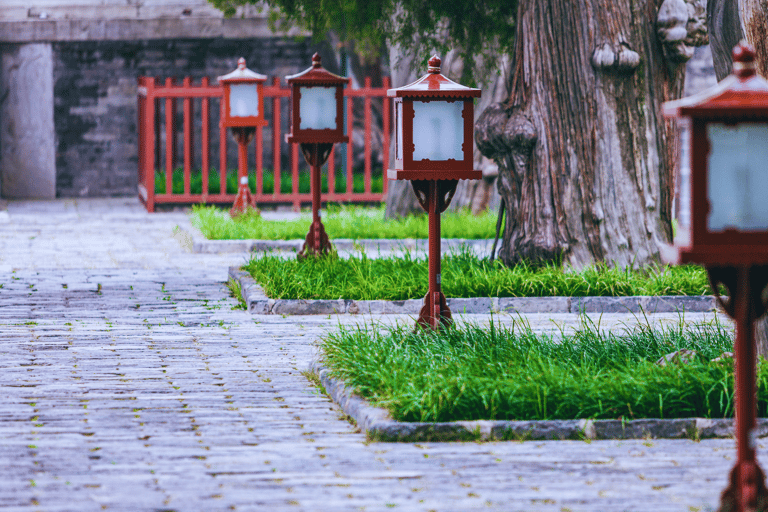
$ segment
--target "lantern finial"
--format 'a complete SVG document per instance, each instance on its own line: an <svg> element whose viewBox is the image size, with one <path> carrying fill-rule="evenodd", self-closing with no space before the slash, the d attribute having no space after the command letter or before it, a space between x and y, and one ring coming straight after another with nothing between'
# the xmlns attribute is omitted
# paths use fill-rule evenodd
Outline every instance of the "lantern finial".
<svg viewBox="0 0 768 512"><path fill-rule="evenodd" d="M733 50L733 71L735 75L742 79L750 78L756 74L755 52L753 47L742 40Z"/></svg>
<svg viewBox="0 0 768 512"><path fill-rule="evenodd" d="M313 55L312 60L312 67L315 68L320 68L321 66L321 56L317 52Z"/></svg>
<svg viewBox="0 0 768 512"><path fill-rule="evenodd" d="M428 72L434 74L440 73L441 69L441 59L437 55L433 55L433 56L428 62Z"/></svg>
<svg viewBox="0 0 768 512"><path fill-rule="evenodd" d="M238 68L239 70L243 70L246 69L246 60L242 57L238 59Z"/></svg>

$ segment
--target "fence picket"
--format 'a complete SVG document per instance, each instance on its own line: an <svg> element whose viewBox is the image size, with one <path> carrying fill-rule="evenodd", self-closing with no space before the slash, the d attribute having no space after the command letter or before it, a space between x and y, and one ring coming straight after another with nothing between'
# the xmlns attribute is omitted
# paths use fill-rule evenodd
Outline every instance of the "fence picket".
<svg viewBox="0 0 768 512"><path fill-rule="evenodd" d="M202 188L201 192L202 198L201 202L206 203L207 199L209 187L209 175L210 167L209 163L210 153L209 141L210 119L210 99L204 96L201 100L201 145L202 151L201 162ZM209 86L209 78L205 76L202 80L201 87L205 88Z"/></svg>

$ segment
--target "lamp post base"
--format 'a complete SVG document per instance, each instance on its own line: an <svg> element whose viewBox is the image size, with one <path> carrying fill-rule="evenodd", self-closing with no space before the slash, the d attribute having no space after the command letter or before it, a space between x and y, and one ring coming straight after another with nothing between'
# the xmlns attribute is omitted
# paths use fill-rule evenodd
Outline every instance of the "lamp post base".
<svg viewBox="0 0 768 512"><path fill-rule="evenodd" d="M436 329L449 326L452 322L452 317L451 312L447 305L445 295L439 291L437 292L428 292L424 299L424 303L421 309L417 322L417 327Z"/></svg>
<svg viewBox="0 0 768 512"><path fill-rule="evenodd" d="M330 242L323 225L319 218L311 224L311 225L302 248L297 254L297 258L302 259L311 256L323 256L333 252L333 246Z"/></svg>
<svg viewBox="0 0 768 512"><path fill-rule="evenodd" d="M742 462L735 465L730 474L728 487L722 492L718 512L768 512L768 490L765 485L765 475L756 462ZM738 502L739 488L741 492L742 504Z"/></svg>
<svg viewBox="0 0 768 512"><path fill-rule="evenodd" d="M230 217L234 218L244 214L249 210L258 213L260 212L255 206L255 202L248 185L247 178L238 187L238 193L232 207L229 212Z"/></svg>

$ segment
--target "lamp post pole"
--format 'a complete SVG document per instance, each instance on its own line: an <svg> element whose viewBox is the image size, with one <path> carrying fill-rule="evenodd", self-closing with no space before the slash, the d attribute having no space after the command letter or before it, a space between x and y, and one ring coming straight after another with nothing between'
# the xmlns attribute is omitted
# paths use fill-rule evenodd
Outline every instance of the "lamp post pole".
<svg viewBox="0 0 768 512"><path fill-rule="evenodd" d="M458 180L412 180L411 183L421 206L428 214L428 290L417 321L418 326L435 329L451 324L452 315L441 287L442 283L441 268L441 227L440 216L450 203L458 184Z"/></svg>
<svg viewBox="0 0 768 512"><path fill-rule="evenodd" d="M765 476L756 459L756 439L757 399L756 374L756 351L754 335L754 322L766 312L766 306L760 294L768 285L768 266L743 264L731 266L722 266L707 265L707 271L713 289L717 290L722 283L728 291L729 298L717 297L726 313L736 322L736 333L734 348L735 406L735 433L737 448L737 461L730 474L728 487L722 492L720 512L745 512L768 511L768 491L765 485Z"/></svg>
<svg viewBox="0 0 768 512"><path fill-rule="evenodd" d="M247 163L248 159L247 152L247 147L250 137L246 134L244 129L233 128L234 136L238 144L238 178L246 177L248 173L247 170Z"/></svg>
<svg viewBox="0 0 768 512"><path fill-rule="evenodd" d="M320 217L321 195L321 167L327 160L333 147L333 143L301 143L300 147L307 162L310 166L311 178L310 182L312 198L312 222L303 247L298 256L305 257L311 254L320 255L329 253L333 248L326 233Z"/></svg>
<svg viewBox="0 0 768 512"><path fill-rule="evenodd" d="M446 316L442 314L445 298L441 289L441 246L440 211L438 205L437 180L429 180L428 221L429 253L428 257L429 273L429 280L428 293L431 300L425 301L430 313L429 318L423 318L420 313L419 324L429 321L429 327L437 328L438 324L451 319L450 311L445 304Z"/></svg>
<svg viewBox="0 0 768 512"><path fill-rule="evenodd" d="M247 148L248 144L253 138L254 128L234 127L231 129L234 137L238 145L238 192L230 212L230 217L235 217L243 214L250 208L255 208L254 201L248 183L247 158Z"/></svg>

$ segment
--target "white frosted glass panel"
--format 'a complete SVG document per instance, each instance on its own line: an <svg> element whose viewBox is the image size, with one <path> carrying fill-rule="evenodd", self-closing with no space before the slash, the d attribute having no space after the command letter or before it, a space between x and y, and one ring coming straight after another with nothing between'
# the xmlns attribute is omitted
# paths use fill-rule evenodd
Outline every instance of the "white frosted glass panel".
<svg viewBox="0 0 768 512"><path fill-rule="evenodd" d="M708 219L708 230L713 231L720 231L730 228L735 228L747 231L768 230L768 125L756 123L741 123L733 126L717 123L707 124L707 132L710 144L710 151L708 159L708 197L711 208Z"/></svg>
<svg viewBox="0 0 768 512"><path fill-rule="evenodd" d="M673 210L678 212L677 223L678 221L678 229L683 228L690 228L691 224L691 174L690 169L691 165L690 144L690 123L687 118L678 119L678 125L680 129L680 156L678 166L678 177L679 205L673 206ZM678 199L676 196L673 201Z"/></svg>
<svg viewBox="0 0 768 512"><path fill-rule="evenodd" d="M464 101L455 101L451 103L443 101L434 101L428 102L414 101L413 140L414 146L413 161L428 159L434 161L444 161L449 159L464 160L464 154L462 148L464 129L464 121L462 115Z"/></svg>
<svg viewBox="0 0 768 512"><path fill-rule="evenodd" d="M252 84L232 84L230 87L230 117L241 117L258 116L259 110L257 86Z"/></svg>
<svg viewBox="0 0 768 512"><path fill-rule="evenodd" d="M336 87L300 87L300 103L299 107L300 111L300 129L336 129L336 124L337 109L336 100Z"/></svg>
<svg viewBox="0 0 768 512"><path fill-rule="evenodd" d="M396 127L396 160L403 160L403 152L402 147L403 143L402 112L402 102L398 102L394 105L396 105L395 117Z"/></svg>

